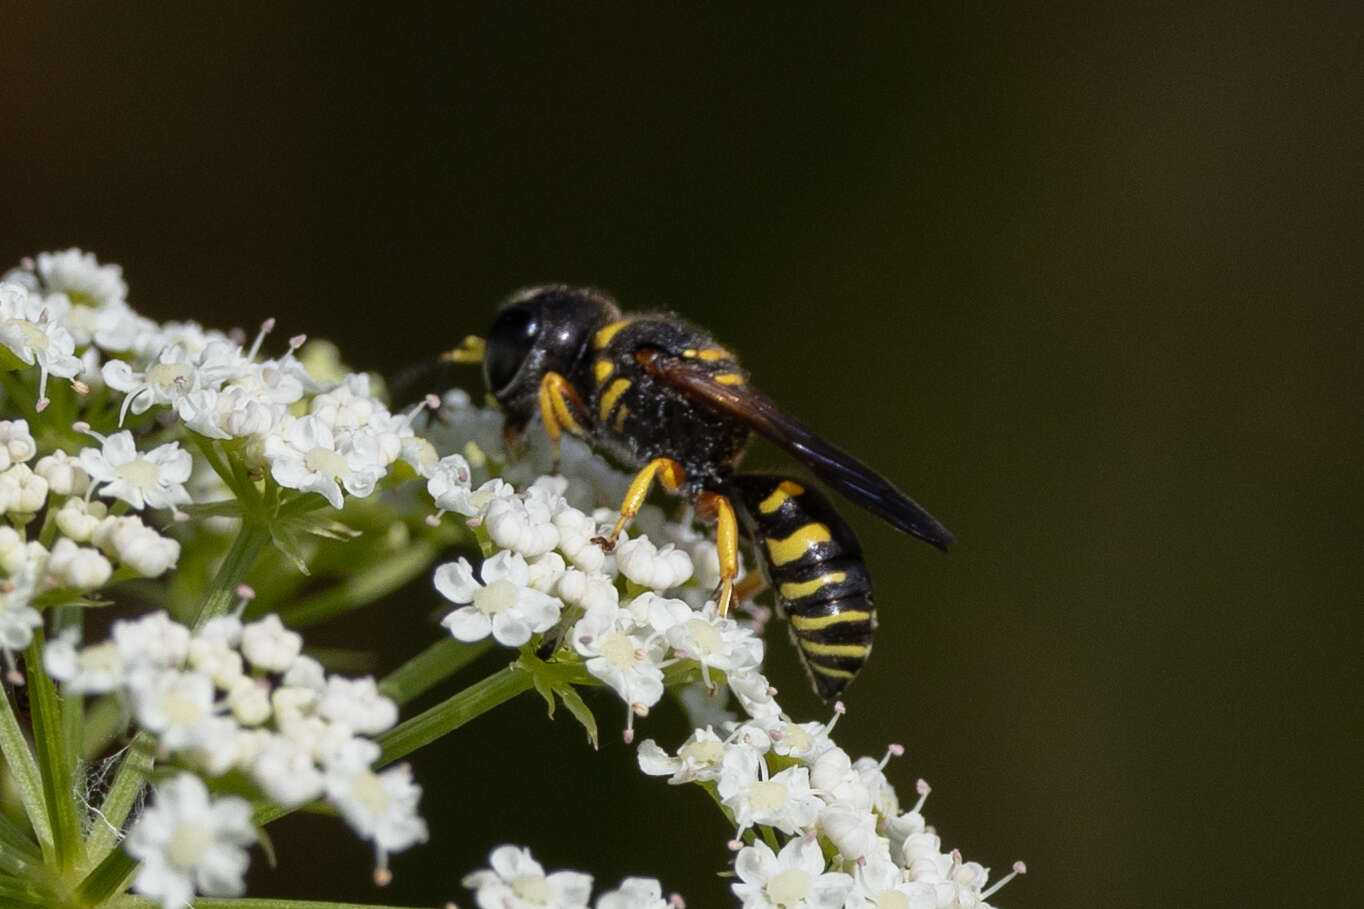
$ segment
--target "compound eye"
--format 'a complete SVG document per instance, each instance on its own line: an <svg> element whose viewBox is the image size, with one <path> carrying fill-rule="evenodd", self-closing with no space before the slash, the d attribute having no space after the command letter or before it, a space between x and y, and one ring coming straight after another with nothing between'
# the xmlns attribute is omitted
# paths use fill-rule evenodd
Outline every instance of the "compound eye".
<svg viewBox="0 0 1364 909"><path fill-rule="evenodd" d="M540 329L539 306L525 304L517 304L501 309L489 333L484 359L485 377L489 390L496 394L509 386L532 349Z"/></svg>

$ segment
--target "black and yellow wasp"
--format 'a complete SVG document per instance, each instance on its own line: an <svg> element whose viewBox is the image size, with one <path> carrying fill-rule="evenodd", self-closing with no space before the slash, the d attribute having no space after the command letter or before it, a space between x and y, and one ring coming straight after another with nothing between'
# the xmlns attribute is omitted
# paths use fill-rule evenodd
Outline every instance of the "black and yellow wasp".
<svg viewBox="0 0 1364 909"><path fill-rule="evenodd" d="M738 570L738 541L741 532L753 541L766 583L771 586L817 693L827 700L839 695L868 657L876 621L869 576L856 538L823 495L794 479L777 475L738 472L738 465L753 430L787 450L825 483L898 528L945 550L954 538L936 519L862 462L815 435L754 388L734 355L705 332L667 314L623 314L611 298L596 290L550 284L516 292L498 312L481 353L486 385L504 414L507 435L515 439L538 412L556 449L564 431L581 437L637 471L611 534L598 542L609 549L643 503L654 480L693 499L698 515L715 520L722 580L715 596L721 615L729 609ZM475 338L450 359L467 359L479 347Z"/></svg>

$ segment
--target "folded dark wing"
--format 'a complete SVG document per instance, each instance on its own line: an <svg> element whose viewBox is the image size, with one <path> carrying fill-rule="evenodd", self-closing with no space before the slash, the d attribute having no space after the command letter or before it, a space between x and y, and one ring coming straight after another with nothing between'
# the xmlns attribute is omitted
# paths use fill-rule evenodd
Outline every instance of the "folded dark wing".
<svg viewBox="0 0 1364 909"><path fill-rule="evenodd" d="M882 476L856 458L811 432L767 397L746 384L728 384L717 381L711 364L675 356L662 351L648 350L638 354L644 369L662 382L687 394L707 407L735 418L791 453L820 479L850 499L899 529L920 538L945 551L955 538L944 526Z"/></svg>

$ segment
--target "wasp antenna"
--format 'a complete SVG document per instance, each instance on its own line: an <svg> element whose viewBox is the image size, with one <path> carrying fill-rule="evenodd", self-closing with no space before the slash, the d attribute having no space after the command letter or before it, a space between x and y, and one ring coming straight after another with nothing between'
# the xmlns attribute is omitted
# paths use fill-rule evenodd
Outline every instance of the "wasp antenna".
<svg viewBox="0 0 1364 909"><path fill-rule="evenodd" d="M440 355L440 362L470 365L482 364L484 358L486 345L484 338L474 335L469 335L463 339L457 347Z"/></svg>

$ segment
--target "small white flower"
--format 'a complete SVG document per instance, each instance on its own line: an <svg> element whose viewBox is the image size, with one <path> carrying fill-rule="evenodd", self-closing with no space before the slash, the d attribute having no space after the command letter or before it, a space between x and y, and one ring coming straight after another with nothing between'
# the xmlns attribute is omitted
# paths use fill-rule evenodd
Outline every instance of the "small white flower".
<svg viewBox="0 0 1364 909"><path fill-rule="evenodd" d="M297 717L301 718L311 715L320 697L321 690L312 688L285 684L275 688L271 694L272 708L278 723Z"/></svg>
<svg viewBox="0 0 1364 909"><path fill-rule="evenodd" d="M33 515L46 505L49 489L47 481L24 463L17 463L0 474L0 509L12 515L18 516Z"/></svg>
<svg viewBox="0 0 1364 909"><path fill-rule="evenodd" d="M619 604L619 592L609 577L587 574L579 570L570 568L565 571L558 581L557 592L564 601L581 607L588 612L603 611L610 616L614 616Z"/></svg>
<svg viewBox="0 0 1364 909"><path fill-rule="evenodd" d="M256 668L278 672L286 671L301 652L302 638L298 633L284 627L277 614L271 613L261 619L242 626L241 653Z"/></svg>
<svg viewBox="0 0 1364 909"><path fill-rule="evenodd" d="M102 377L109 388L126 393L118 418L121 426L128 412L140 414L157 405L179 406L186 396L205 388L214 389L239 372L245 363L240 347L229 342L215 340L207 343L199 350L192 352L183 344L172 344L160 350L155 362L142 372L135 371L128 362L116 359L107 361L102 368Z"/></svg>
<svg viewBox="0 0 1364 909"><path fill-rule="evenodd" d="M6 470L13 464L27 462L36 454L36 442L31 434L26 420L18 419L14 420L0 420L0 470Z"/></svg>
<svg viewBox="0 0 1364 909"><path fill-rule="evenodd" d="M390 699L379 694L375 680L371 677L351 679L333 675L327 679L326 689L317 706L319 716L331 721L344 724L354 731L363 735L376 735L392 727L397 722L398 706Z"/></svg>
<svg viewBox="0 0 1364 909"><path fill-rule="evenodd" d="M503 646L519 647L528 642L533 634L549 630L558 619L562 608L562 602L529 586L530 568L520 554L502 551L485 560L480 568L483 584L475 579L469 563L464 559L441 565L435 570L434 581L437 590L452 602L465 605L446 616L441 622L456 639L467 642L479 641L491 634Z"/></svg>
<svg viewBox="0 0 1364 909"><path fill-rule="evenodd" d="M817 756L810 766L810 782L827 803L838 802L868 810L873 807L872 794L853 765L851 760L844 750L836 746L828 749Z"/></svg>
<svg viewBox="0 0 1364 909"><path fill-rule="evenodd" d="M109 579L112 573L112 566L102 553L92 548L78 546L69 538L61 537L53 545L47 567L49 575L59 586L88 590L101 586Z"/></svg>
<svg viewBox="0 0 1364 909"><path fill-rule="evenodd" d="M492 850L489 859L490 869L475 871L465 876L462 882L465 887L475 891L475 898L481 909L587 909L592 879L590 875L574 871L558 871L545 876L543 868L532 856L529 850L504 844Z"/></svg>
<svg viewBox="0 0 1364 909"><path fill-rule="evenodd" d="M886 906L898 909L938 909L936 888L932 884L911 882L905 879L903 871L886 857L874 856L857 864L854 877L857 884L846 905L852 909L881 909Z"/></svg>
<svg viewBox="0 0 1364 909"><path fill-rule="evenodd" d="M500 547L513 551L529 558L541 555L556 547L559 540L558 530L553 522L550 508L540 500L514 498L497 498L490 502L484 517L484 525L492 541Z"/></svg>
<svg viewBox="0 0 1364 909"><path fill-rule="evenodd" d="M220 390L209 388L191 392L176 401L177 413L189 429L207 437L221 439L243 438L268 435L282 422L287 412L284 405L265 400L239 385L230 385Z"/></svg>
<svg viewBox="0 0 1364 909"><path fill-rule="evenodd" d="M547 594L551 594L557 589L559 582L566 570L566 564L563 558L559 553L551 551L528 562L530 574L529 585L535 589Z"/></svg>
<svg viewBox="0 0 1364 909"><path fill-rule="evenodd" d="M808 767L800 766L790 767L766 779L753 779L742 765L747 763L746 758L731 756L743 753L731 751L727 756L717 786L717 791L726 807L733 812L738 829L742 831L755 824L768 825L789 834L796 834L813 824L822 805L820 798L810 790Z"/></svg>
<svg viewBox="0 0 1364 909"><path fill-rule="evenodd" d="M36 258L37 273L47 291L63 293L74 303L97 307L126 300L127 286L122 277L121 267L115 264L100 265L94 254L72 248L61 252L39 253Z"/></svg>
<svg viewBox="0 0 1364 909"><path fill-rule="evenodd" d="M227 694L226 703L234 718L243 726L249 727L262 725L271 718L272 712L268 686L261 680L243 675L233 683Z"/></svg>
<svg viewBox="0 0 1364 909"><path fill-rule="evenodd" d="M328 762L325 771L326 793L346 821L361 837L373 841L380 852L380 866L384 867L386 853L400 851L427 839L427 824L416 812L422 789L412 781L409 764L400 764L377 774L370 769L379 756L380 748L368 740L352 739Z"/></svg>
<svg viewBox="0 0 1364 909"><path fill-rule="evenodd" d="M128 688L132 699L135 718L140 726L158 736L163 747L171 752L198 745L203 726L213 715L214 688L211 679L200 673L146 668L130 674Z"/></svg>
<svg viewBox="0 0 1364 909"><path fill-rule="evenodd" d="M322 495L336 509L342 508L342 487L350 495L362 498L371 494L385 471L377 459L378 452L365 446L340 444L329 427L315 415L289 420L265 437L264 453L270 462L272 476L281 486Z"/></svg>
<svg viewBox="0 0 1364 909"><path fill-rule="evenodd" d="M651 740L644 741L639 747L637 758L641 770L646 774L660 776L670 776L669 783L673 785L719 779L726 753L732 748L743 747L726 745L710 728L694 730L679 749L676 757L670 756ZM756 753L749 750L751 760L752 774L756 778Z"/></svg>
<svg viewBox="0 0 1364 909"><path fill-rule="evenodd" d="M575 649L586 658L585 668L619 694L631 708L631 716L644 713L661 698L663 691L660 645L642 639L634 633L634 624L628 612L618 609L614 618L601 611L590 612L573 627L572 638Z"/></svg>
<svg viewBox="0 0 1364 909"><path fill-rule="evenodd" d="M118 517L107 517L100 521L91 536L91 542L143 577L152 578L158 577L176 564L180 553L180 543L169 537L165 537L146 525L134 514Z"/></svg>
<svg viewBox="0 0 1364 909"><path fill-rule="evenodd" d="M733 892L742 899L742 909L840 909L853 887L853 879L849 875L837 872L825 873L825 860L817 843L804 837L790 841L777 855L762 841L741 850L735 860L735 870L741 881L730 886Z"/></svg>
<svg viewBox="0 0 1364 909"><path fill-rule="evenodd" d="M162 668L176 668L183 664L188 654L191 637L189 629L173 621L165 611L158 611L133 620L116 621L112 627L112 637L126 666L131 667L145 665Z"/></svg>
<svg viewBox="0 0 1364 909"><path fill-rule="evenodd" d="M45 392L48 377L72 378L81 370L81 362L74 354L75 340L61 323L51 318L44 300L18 284L0 282L0 345L13 367L38 365L40 370L38 410L43 410L47 403Z"/></svg>
<svg viewBox="0 0 1364 909"><path fill-rule="evenodd" d="M223 636L206 636L201 633L191 640L188 655L189 665L199 672L209 677L217 688L224 691L230 691L243 676L243 663L241 655Z"/></svg>
<svg viewBox="0 0 1364 909"><path fill-rule="evenodd" d="M229 897L245 892L244 874L250 861L243 847L255 841L249 801L232 795L212 799L203 783L193 775L183 773L155 787L154 798L134 824L126 841L127 852L141 863L133 882L134 891L160 902L162 909L180 909L190 904L195 894Z"/></svg>
<svg viewBox="0 0 1364 909"><path fill-rule="evenodd" d="M13 652L24 649L32 642L34 629L41 627L43 623L41 614L29 605L34 593L37 571L31 562L0 583L0 650Z"/></svg>
<svg viewBox="0 0 1364 909"><path fill-rule="evenodd" d="M58 495L79 496L84 494L89 485L90 478L81 466L78 459L61 450L57 450L39 459L34 468L37 474L47 480L51 492Z"/></svg>
<svg viewBox="0 0 1364 909"><path fill-rule="evenodd" d="M658 618L652 623L657 629L660 623L666 623L666 637L678 656L694 660L700 664L704 683L710 684L709 670L740 671L757 669L763 658L763 642L748 629L739 625L734 619L718 617L714 603L710 603L700 612L693 611L684 605L685 617L678 615L675 609L670 609L670 604L679 602L659 598L651 609L651 619Z"/></svg>
<svg viewBox="0 0 1364 909"><path fill-rule="evenodd" d="M621 574L638 585L655 590L666 590L683 584L692 576L693 568L690 556L669 542L659 549L644 535L617 544L615 552L616 562Z"/></svg>
<svg viewBox="0 0 1364 909"><path fill-rule="evenodd" d="M444 491L443 501L449 505L449 510L470 518L481 517L494 501L507 498L514 498L516 494L514 487L500 478L492 478L465 495L456 486Z"/></svg>
<svg viewBox="0 0 1364 909"><path fill-rule="evenodd" d="M662 897L662 885L657 879L640 877L626 877L615 890L605 892L599 895L595 903L595 909L669 909L669 903Z"/></svg>
<svg viewBox="0 0 1364 909"><path fill-rule="evenodd" d="M460 454L451 454L441 459L431 471L426 484L427 492L432 498L437 508L442 511L454 511L464 514L473 513L467 510L471 489L471 472L467 460Z"/></svg>
<svg viewBox="0 0 1364 909"><path fill-rule="evenodd" d="M727 672L726 681L730 689L745 711L756 721L764 723L775 723L780 720L781 710L774 697L775 690L765 676L757 670Z"/></svg>
<svg viewBox="0 0 1364 909"><path fill-rule="evenodd" d="M99 525L107 516L107 507L104 503L97 501L88 502L78 497L67 498L58 511L56 517L57 526L63 535L78 543L89 542Z"/></svg>
<svg viewBox="0 0 1364 909"><path fill-rule="evenodd" d="M124 684L124 664L114 641L106 641L77 650L71 637L62 636L47 642L44 651L44 665L51 677L64 683L64 692L74 695L109 693Z"/></svg>
<svg viewBox="0 0 1364 909"><path fill-rule="evenodd" d="M821 809L818 818L818 827L845 859L854 861L866 858L879 851L889 857L889 843L876 832L877 816L866 809L835 802Z"/></svg>
<svg viewBox="0 0 1364 909"><path fill-rule="evenodd" d="M281 681L281 685L309 689L320 695L326 690L326 676L324 668L317 660L305 655L300 655L283 675Z"/></svg>
<svg viewBox="0 0 1364 909"><path fill-rule="evenodd" d="M324 789L324 777L315 765L311 752L282 735L274 735L267 740L250 765L250 776L268 797L284 806L296 806L311 801L321 795Z"/></svg>
<svg viewBox="0 0 1364 909"><path fill-rule="evenodd" d="M190 453L180 448L178 442L166 443L144 454L137 452L131 431L124 430L105 437L100 448L87 447L82 450L80 457L81 465L94 482L101 497L122 499L135 509L151 508L171 508L193 501L183 485L191 476L193 462Z"/></svg>
<svg viewBox="0 0 1364 909"><path fill-rule="evenodd" d="M578 569L588 573L601 572L605 565L607 555L602 546L593 541L595 537L604 536L594 518L574 508L563 508L552 518L559 535L558 547Z"/></svg>

